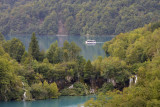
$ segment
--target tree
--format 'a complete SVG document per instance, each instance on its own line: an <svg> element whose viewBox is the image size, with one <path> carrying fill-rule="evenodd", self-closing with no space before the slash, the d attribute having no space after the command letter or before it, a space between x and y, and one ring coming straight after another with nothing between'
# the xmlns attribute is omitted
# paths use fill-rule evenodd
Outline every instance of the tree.
<svg viewBox="0 0 160 107"><path fill-rule="evenodd" d="M45 51L43 49L41 52L40 50L39 61L41 61L42 62L45 57Z"/></svg>
<svg viewBox="0 0 160 107"><path fill-rule="evenodd" d="M84 70L84 79L87 81L91 79L91 76L93 72L93 67L90 60L89 59L85 65Z"/></svg>
<svg viewBox="0 0 160 107"><path fill-rule="evenodd" d="M0 46L0 56L5 54L5 52L2 46Z"/></svg>
<svg viewBox="0 0 160 107"><path fill-rule="evenodd" d="M67 29L68 32L69 30L69 34L74 35L71 31L73 31L71 30L75 28L73 28L74 22L74 18L71 16L70 16L66 19L65 26Z"/></svg>
<svg viewBox="0 0 160 107"><path fill-rule="evenodd" d="M25 51L25 48L22 42L18 39L15 38L11 40L10 48L10 52L9 53L11 57L15 59L19 62L20 62L23 55Z"/></svg>
<svg viewBox="0 0 160 107"><path fill-rule="evenodd" d="M55 83L51 83L50 86L50 91L49 92L50 98L58 98L59 94L57 84L54 82Z"/></svg>
<svg viewBox="0 0 160 107"><path fill-rule="evenodd" d="M70 51L69 49L70 55L70 60L74 60L79 56L81 49L79 46L77 46L75 42L71 42L70 45Z"/></svg>
<svg viewBox="0 0 160 107"><path fill-rule="evenodd" d="M69 42L65 40L63 44L62 51L63 49L63 61L67 61L65 62L69 61L69 50L70 46Z"/></svg>
<svg viewBox="0 0 160 107"><path fill-rule="evenodd" d="M0 31L0 42L4 41L5 39L4 40L4 36Z"/></svg>
<svg viewBox="0 0 160 107"><path fill-rule="evenodd" d="M40 83L36 83L31 85L31 93L34 99L44 99L48 97L47 94L49 93L47 91L43 86L41 82Z"/></svg>
<svg viewBox="0 0 160 107"><path fill-rule="evenodd" d="M39 46L37 39L35 35L35 33L33 33L31 39L31 41L29 45L28 52L33 58L34 59L39 60L40 51Z"/></svg>
<svg viewBox="0 0 160 107"><path fill-rule="evenodd" d="M6 52L9 53L10 56L15 59L19 62L20 62L23 55L25 51L25 48L23 44L19 39L15 38L12 38L14 39L7 41L6 44L5 42L3 46Z"/></svg>
<svg viewBox="0 0 160 107"><path fill-rule="evenodd" d="M10 60L11 60L8 55L7 57L5 56L0 56L0 101L16 100L21 100L21 96L23 91L22 90L21 80L20 79L17 75L14 68L15 68L15 67L14 63L11 63ZM12 62L14 62L13 59Z"/></svg>
<svg viewBox="0 0 160 107"><path fill-rule="evenodd" d="M57 13L53 10L52 9L52 13L51 13L47 16L45 18L42 25L43 25L41 31L42 29L42 34L53 34L51 35L56 34L57 34L58 30L58 22Z"/></svg>
<svg viewBox="0 0 160 107"><path fill-rule="evenodd" d="M120 87L125 87L122 85L125 85L125 83L128 79L129 74L128 69L128 67L124 61L119 59L118 57L109 57L102 60L101 68L102 66L101 76L105 79L109 79L115 87L116 83L121 83L122 86Z"/></svg>
<svg viewBox="0 0 160 107"><path fill-rule="evenodd" d="M61 49L61 48L58 47L58 42L57 41L53 43L52 43L50 47L47 51L47 57L50 63L56 64L60 62L62 62L62 57L63 53Z"/></svg>
<svg viewBox="0 0 160 107"><path fill-rule="evenodd" d="M86 65L86 60L82 57L84 56L78 56L77 59L76 63L77 61L77 67L76 78L78 78L78 82L81 78L82 79L84 69L85 63Z"/></svg>

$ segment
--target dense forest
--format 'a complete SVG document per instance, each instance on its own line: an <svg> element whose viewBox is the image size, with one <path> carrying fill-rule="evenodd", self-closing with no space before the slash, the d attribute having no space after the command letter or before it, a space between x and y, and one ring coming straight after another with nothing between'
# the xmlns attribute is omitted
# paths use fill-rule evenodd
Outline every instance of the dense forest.
<svg viewBox="0 0 160 107"><path fill-rule="evenodd" d="M0 31L4 34L30 34L34 31L36 34L43 35L45 34L48 35L62 34L67 35L107 35L117 34L130 31L136 28L141 27L148 23L157 21L160 17L160 0L0 0Z"/></svg>
<svg viewBox="0 0 160 107"><path fill-rule="evenodd" d="M81 49L73 42L64 41L63 47L59 47L57 41L52 43L47 51L40 51L37 39L34 32L32 35L28 50L29 51L25 51L25 48L23 44L20 40L16 38L6 41L1 33L0 34L0 93L0 101L18 100L22 100L22 99L26 100L56 98L61 95L72 95L70 96L86 95L99 92L106 92L110 90L117 89L121 90L125 87L129 85L128 81L131 74L128 70L128 65L122 59L114 57L115 58L107 57L103 60L101 56L92 62L90 60L86 61L80 54ZM107 73L111 71L113 72L111 74ZM114 71L111 70L114 68Z"/></svg>
<svg viewBox="0 0 160 107"><path fill-rule="evenodd" d="M117 36L110 41L106 42L103 47L106 53L107 57L104 58L100 57L91 62L90 60L86 61L80 54L81 49L73 42L69 43L68 41L65 41L63 47L59 47L57 42L52 43L50 47L47 51L40 51L37 39L34 32L32 35L28 50L26 52L23 44L20 40L16 38L6 41L1 33L0 36L0 96L0 101L19 100L26 100L56 98L61 95L69 95L73 96L82 95L86 95L94 93L98 93L99 95L96 101L91 100L86 103L85 106L94 105L104 105L113 107L114 106L123 106L130 104L134 106L135 103L142 106L151 105L155 105L159 104L159 88L160 84L159 77L159 45L160 23L155 23L144 26L146 27L137 29L128 33L122 33ZM106 99L106 95L108 99Z"/></svg>
<svg viewBox="0 0 160 107"><path fill-rule="evenodd" d="M120 79L121 75L127 73L128 70L130 78L130 83L134 83L135 84L130 84L130 86L126 88L123 89L123 91L115 90L102 93L99 94L97 100L95 101L92 99L85 103L85 107L159 107L160 105L160 22L158 23L150 24L145 26L145 27L137 29L128 33L122 33L120 34L110 41L106 42L103 47L106 53L110 55L110 57L103 59L101 62L104 62L110 66L108 66L104 67L107 69L101 68L105 65L101 64L101 66L99 69L102 73L103 74L107 74L111 77L115 79L116 83L126 78L123 75ZM138 79L134 78L138 77Z"/></svg>
<svg viewBox="0 0 160 107"><path fill-rule="evenodd" d="M37 39L35 33L32 34L31 40L29 46L28 51L25 51L25 48L23 44L20 40L16 38L6 41L1 33L0 34L0 101L21 100L33 100L42 99L57 98L61 95L68 95L72 96L85 95L96 93L98 94L97 100L92 99L85 103L85 107L109 107L128 107L128 105L131 107L159 107L160 103L160 73L159 69L160 65L160 22L152 23L153 24L146 25L142 28L134 29L136 30L126 33L122 33L117 36L104 44L103 49L105 50L106 56L105 58L99 57L91 62L90 60L86 61L80 54L81 49L73 42L69 43L68 41L65 41L63 47L59 47L57 42L52 43L50 47L47 51L40 51Z"/></svg>
<svg viewBox="0 0 160 107"><path fill-rule="evenodd" d="M20 40L16 38L6 41L0 32L0 101L21 100L33 100L40 99L57 98L61 95L69 95L73 96L82 95L87 95L95 92L108 80L105 78L105 75L101 76L98 67L97 63L103 58L101 57L98 58L98 62L96 61L92 63L90 60L86 61L80 54L81 49L73 42L70 43L67 41L64 42L63 47L59 47L57 41L51 44L49 49L45 52L44 50L40 51L37 39L34 32L32 35L28 50L29 51L25 51L25 48L23 44ZM106 83L108 84L104 84L104 87L108 87L107 91L108 90L119 87L115 87L110 83ZM100 91L104 91L102 88ZM127 82L127 77L126 80Z"/></svg>

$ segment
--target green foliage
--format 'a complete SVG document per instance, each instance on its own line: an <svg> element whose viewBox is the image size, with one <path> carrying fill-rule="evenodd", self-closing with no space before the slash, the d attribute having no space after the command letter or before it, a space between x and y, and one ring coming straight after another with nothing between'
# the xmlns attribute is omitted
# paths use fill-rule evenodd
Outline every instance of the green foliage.
<svg viewBox="0 0 160 107"><path fill-rule="evenodd" d="M86 80L90 79L93 72L93 67L90 60L89 59L86 63L85 67L84 68L84 79Z"/></svg>
<svg viewBox="0 0 160 107"><path fill-rule="evenodd" d="M20 78L17 75L15 71L15 67L18 66L14 63L15 62L8 57L10 56L7 56L3 55L5 56L0 56L0 96L1 94L0 100L4 101L13 100L21 100L21 96L23 92Z"/></svg>
<svg viewBox="0 0 160 107"><path fill-rule="evenodd" d="M107 96L102 93L101 93L97 96L97 100L91 99L88 101L84 103L84 107L106 107L105 104L105 102L106 104L108 99Z"/></svg>
<svg viewBox="0 0 160 107"><path fill-rule="evenodd" d="M2 42L6 39L4 39L4 36L0 31L0 42Z"/></svg>
<svg viewBox="0 0 160 107"><path fill-rule="evenodd" d="M152 33L155 29L156 29L160 28L160 22L155 22L157 23L153 23L151 26Z"/></svg>
<svg viewBox="0 0 160 107"><path fill-rule="evenodd" d="M58 30L58 19L57 14L53 9L52 13L48 14L47 12L48 16L46 14L45 16L45 12L43 17L41 16L39 16L43 18L41 19L45 19L44 20L42 24L42 27L40 29L41 34L51 34L49 35L57 34Z"/></svg>
<svg viewBox="0 0 160 107"><path fill-rule="evenodd" d="M76 60L80 53L81 49L73 42L69 43L68 41L65 41L63 46L62 48L58 47L58 43L57 40L54 44L53 42L50 47L47 51L47 57L50 63L57 64L62 62L63 61L67 62L68 61Z"/></svg>
<svg viewBox="0 0 160 107"><path fill-rule="evenodd" d="M52 64L49 63L47 59L46 59L41 63L39 63L35 64L33 70L34 68L34 71L38 73L43 75L44 79L48 79L50 76L49 74L48 76L49 72L50 72L54 69L53 68Z"/></svg>
<svg viewBox="0 0 160 107"><path fill-rule="evenodd" d="M77 63L76 61L77 65L77 72L75 72L75 76L78 80L79 81L83 82L81 80L83 79L83 75L84 67L86 63L86 61L82 56L78 56L80 57L77 57Z"/></svg>
<svg viewBox="0 0 160 107"><path fill-rule="evenodd" d="M112 83L105 83L101 86L103 87L99 89L98 92L101 92L106 93L107 91L111 91L115 88L114 87Z"/></svg>
<svg viewBox="0 0 160 107"><path fill-rule="evenodd" d="M1 26L0 31L4 34L31 34L34 30L38 34L53 34L51 35L57 34L59 26L58 22L61 21L64 27L67 31L69 35L87 35L85 34L94 35L101 35L118 34L122 32L127 32L136 28L141 27L151 22L155 22L159 20L160 16L159 11L159 0L140 0L142 1L134 0L129 0L131 1L125 0L87 0L89 1L81 0L67 0L69 1L63 0L35 0L37 1L31 0L13 0L9 1L9 0L6 1L2 0L0 6L0 17L1 15L0 22Z"/></svg>
<svg viewBox="0 0 160 107"><path fill-rule="evenodd" d="M88 93L88 89L87 85L80 82L77 82L73 84L73 88L66 88L61 91L61 95L66 96L81 96L89 94Z"/></svg>
<svg viewBox="0 0 160 107"><path fill-rule="evenodd" d="M67 61L76 60L79 55L81 50L79 46L78 46L73 42L70 43L70 45L68 41L64 41L63 48L62 46L63 53L63 57L64 61Z"/></svg>
<svg viewBox="0 0 160 107"><path fill-rule="evenodd" d="M4 55L5 53L5 52L2 46L0 46L0 56Z"/></svg>
<svg viewBox="0 0 160 107"><path fill-rule="evenodd" d="M22 54L21 63L24 63L28 56L28 53L25 51L23 55Z"/></svg>
<svg viewBox="0 0 160 107"><path fill-rule="evenodd" d="M41 61L42 62L45 57L45 51L43 50L41 51L40 52L39 57L39 61Z"/></svg>
<svg viewBox="0 0 160 107"><path fill-rule="evenodd" d="M31 39L31 41L29 45L28 51L29 55L30 55L34 58L33 59L39 60L40 50L39 49L39 45L37 39L35 35L35 33L33 33Z"/></svg>
<svg viewBox="0 0 160 107"><path fill-rule="evenodd" d="M103 47L107 54L109 53L111 56L105 59L104 62L102 60L103 70L102 75L104 72L108 74L108 76L111 74L106 72L110 71L112 75L114 70L119 72L120 71L126 70L128 69L130 73L134 74L136 73L138 77L137 84L131 87L125 88L124 87L123 91L115 90L111 92L107 92L107 93L103 95L111 99L109 99L105 102L100 102L102 101L97 99L96 101L91 100L88 102L86 102L86 107L90 105L94 106L98 106L102 104L106 107L155 107L153 106L158 107L160 103L160 73L159 68L160 70L160 56L159 52L160 46L159 48L160 37L159 39L160 29L156 26L159 24L155 25L155 29L151 24L141 28L137 29L131 32L125 34L121 34L116 37L116 38L109 42L105 43ZM125 56L123 57L119 56L118 58L114 57L117 56L115 49L120 48L118 47L122 47L122 49L124 49ZM120 46L116 44L124 40L124 41L127 44ZM116 77L118 78L116 79L121 80L120 78L125 78L124 76L120 75ZM101 100L105 100L107 99L103 97L99 97L103 99ZM113 74L114 77L117 74ZM150 30L153 29L155 30Z"/></svg>
<svg viewBox="0 0 160 107"><path fill-rule="evenodd" d="M106 54L108 54L113 57L119 57L119 58L124 60L128 63L131 64L138 63L142 63L148 60L151 60L154 55L155 55L158 50L159 52L159 44L158 42L160 38L158 37L159 33L159 29L158 28L153 31L153 32L149 30L152 27L149 25L142 28L137 29L128 33L118 35L118 36L110 41L105 43L103 47L104 51L105 49Z"/></svg>
<svg viewBox="0 0 160 107"><path fill-rule="evenodd" d="M83 71L85 63L85 61L83 57L79 55L80 49L74 42L70 43L69 44L66 40L66 44L68 44L68 47L64 46L65 47L58 47L58 43L57 42L53 43L47 52L41 51L39 54L39 49L38 42L36 39L35 34L33 33L30 44L28 53L26 52L25 51L24 47L21 41L15 38L11 40L7 41L3 41L5 42L0 47L0 61L1 65L0 67L1 71L0 80L0 91L2 95L0 98L0 101L9 100L22 100L23 98L24 91L26 92L27 98L24 100L40 99L57 98L61 94L57 91L59 90L56 83L54 82L60 83L63 81L66 83L70 83L73 81L77 80L77 78L81 79L83 75ZM79 83L79 85L77 85L76 83L74 92L76 93L75 95L79 94L80 95L86 95L86 94L83 90L87 90L86 88L87 86ZM66 51L68 55L68 57L64 57L62 53ZM13 60L12 58L18 59L19 57L20 56L21 56L19 60ZM8 52L9 54L5 53ZM22 83L23 80L23 85ZM64 86L66 85L65 83Z"/></svg>
<svg viewBox="0 0 160 107"><path fill-rule="evenodd" d="M58 47L58 43L57 40L54 44L53 42L47 52L47 57L50 63L56 64L62 62L62 52L61 48Z"/></svg>
<svg viewBox="0 0 160 107"><path fill-rule="evenodd" d="M36 83L38 84L34 84L30 87L32 88L31 91L32 95L34 99L46 99L47 95L47 90L44 89L42 85L42 83Z"/></svg>
<svg viewBox="0 0 160 107"><path fill-rule="evenodd" d="M54 83L48 84L45 80L43 84L41 82L39 83L33 84L31 87L31 91L33 98L37 99L41 99L54 98L58 98L59 94L60 95L58 91L58 89L56 83Z"/></svg>
<svg viewBox="0 0 160 107"><path fill-rule="evenodd" d="M4 49L8 54L9 52L9 54L12 58L18 60L16 61L20 62L23 55L25 51L25 48L23 44L19 39L13 38L12 40L8 41L7 42L3 44Z"/></svg>
<svg viewBox="0 0 160 107"><path fill-rule="evenodd" d="M104 58L102 61L102 65L101 63L102 68L100 69L102 69L101 76L103 76L103 78L108 79L113 79L116 85L116 83L119 83L124 84L126 80L127 82L129 74L128 69L128 67L125 61L121 60L117 57L107 57L109 58ZM114 84L112 81L113 85L114 85Z"/></svg>

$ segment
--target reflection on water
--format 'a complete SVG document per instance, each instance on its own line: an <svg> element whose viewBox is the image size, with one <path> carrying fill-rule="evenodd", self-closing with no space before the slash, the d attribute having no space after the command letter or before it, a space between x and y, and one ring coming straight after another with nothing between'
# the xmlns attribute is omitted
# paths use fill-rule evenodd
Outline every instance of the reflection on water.
<svg viewBox="0 0 160 107"><path fill-rule="evenodd" d="M89 98L93 98L96 99L96 96L92 95L88 96L62 96L57 99L40 100L34 101L19 101L15 102L17 101L4 102L0 102L0 107L77 107L87 101L91 99Z"/></svg>
<svg viewBox="0 0 160 107"><path fill-rule="evenodd" d="M45 35L41 36L37 36L39 43L40 49L43 50L47 50L51 44L57 40L58 41L58 45L61 47L63 46L63 42L66 40L70 42L73 41L82 49L81 54L81 55L85 57L84 58L88 60L88 59L92 60L98 56L105 56L105 54L102 48L104 42L111 40L114 36L98 36L94 37L78 36L50 36ZM10 36L5 36L6 40L9 40L15 37L20 39L22 41L26 48L27 51L28 49L30 40L31 36L32 35L12 35ZM85 41L89 39L92 40L92 39L97 41L96 45L87 45L86 46Z"/></svg>

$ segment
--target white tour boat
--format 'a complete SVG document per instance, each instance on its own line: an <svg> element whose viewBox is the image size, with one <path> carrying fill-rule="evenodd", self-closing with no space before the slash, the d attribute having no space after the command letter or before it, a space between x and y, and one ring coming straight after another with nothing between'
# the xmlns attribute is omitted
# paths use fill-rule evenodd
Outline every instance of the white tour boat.
<svg viewBox="0 0 160 107"><path fill-rule="evenodd" d="M96 44L96 41L94 40L88 40L84 42L87 44Z"/></svg>

